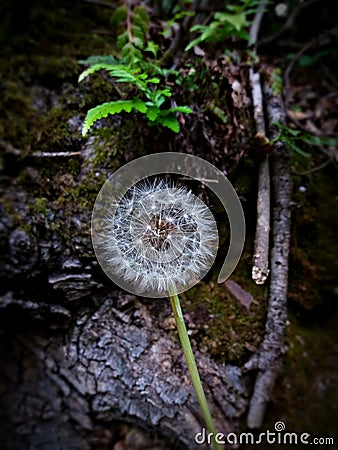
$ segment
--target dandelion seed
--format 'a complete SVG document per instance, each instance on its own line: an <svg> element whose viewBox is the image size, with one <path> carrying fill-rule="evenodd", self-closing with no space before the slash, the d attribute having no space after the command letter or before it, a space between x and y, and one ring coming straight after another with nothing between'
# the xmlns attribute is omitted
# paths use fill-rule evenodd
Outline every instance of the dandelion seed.
<svg viewBox="0 0 338 450"><path fill-rule="evenodd" d="M114 209L114 213L105 217L105 224L101 240L101 246L104 256L112 271L119 277L131 286L130 292L156 297L168 296L169 285L174 285L178 293L182 292L192 287L208 272L216 256L218 245L218 237L217 226L211 212L204 202L183 187L173 187L162 181L156 181L151 184L143 182L133 186L123 197Z"/></svg>

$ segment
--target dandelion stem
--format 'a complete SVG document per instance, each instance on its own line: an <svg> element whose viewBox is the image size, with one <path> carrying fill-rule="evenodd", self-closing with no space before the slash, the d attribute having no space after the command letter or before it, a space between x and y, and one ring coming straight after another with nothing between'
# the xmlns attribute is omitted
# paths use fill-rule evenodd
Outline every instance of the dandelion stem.
<svg viewBox="0 0 338 450"><path fill-rule="evenodd" d="M221 445L216 441L215 437L217 433L209 408L201 382L197 366L192 350L191 345L184 320L178 296L175 289L172 287L169 289L170 299L182 347L186 360L192 381L208 431L211 435L214 450L221 450Z"/></svg>

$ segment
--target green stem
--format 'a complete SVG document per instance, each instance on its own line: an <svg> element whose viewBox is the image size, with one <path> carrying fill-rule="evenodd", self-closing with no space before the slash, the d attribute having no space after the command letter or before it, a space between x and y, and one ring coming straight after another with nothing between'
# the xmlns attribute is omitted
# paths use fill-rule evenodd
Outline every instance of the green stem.
<svg viewBox="0 0 338 450"><path fill-rule="evenodd" d="M175 289L171 288L169 291L171 304L173 310L177 328L181 343L192 381L208 431L212 434L211 438L214 450L221 450L222 448L220 444L215 439L217 432L212 418L210 412L204 391L201 382L198 370L191 346L181 308L179 299Z"/></svg>

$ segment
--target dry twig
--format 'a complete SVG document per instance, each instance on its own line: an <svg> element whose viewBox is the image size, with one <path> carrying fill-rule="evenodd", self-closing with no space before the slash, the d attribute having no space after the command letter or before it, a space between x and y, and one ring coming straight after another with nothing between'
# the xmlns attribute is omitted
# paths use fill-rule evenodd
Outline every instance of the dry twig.
<svg viewBox="0 0 338 450"><path fill-rule="evenodd" d="M67 152L35 152L31 155L34 157L37 158L41 158L48 157L46 158L55 157L68 157L77 156L81 154L81 152L71 152L65 151Z"/></svg>
<svg viewBox="0 0 338 450"><path fill-rule="evenodd" d="M290 206L292 183L289 156L289 152L285 145L282 141L276 141L272 155L272 179L274 191L273 224L273 245L271 253L271 273L268 310L265 336L258 354L245 365L247 370L258 369L254 390L251 398L247 422L249 428L259 428L262 424L267 404L271 396L275 381L280 370L283 351L287 312L288 261L290 238L290 225L291 217ZM273 95L271 88L266 83L264 91L272 139L278 135L278 129L273 129L272 123L285 123L282 99Z"/></svg>
<svg viewBox="0 0 338 450"><path fill-rule="evenodd" d="M268 266L269 250L270 211L270 183L269 158L266 154L260 163L258 181L257 210L257 219L255 241L252 274L252 279L258 284L264 284L268 276L269 270ZM255 72L253 67L250 66L249 75L252 91L252 97L256 127L256 135L254 139L267 143L264 113L263 110L263 99L260 74L259 72ZM263 2L260 6L251 26L250 33L251 43L256 44L260 25L267 2Z"/></svg>

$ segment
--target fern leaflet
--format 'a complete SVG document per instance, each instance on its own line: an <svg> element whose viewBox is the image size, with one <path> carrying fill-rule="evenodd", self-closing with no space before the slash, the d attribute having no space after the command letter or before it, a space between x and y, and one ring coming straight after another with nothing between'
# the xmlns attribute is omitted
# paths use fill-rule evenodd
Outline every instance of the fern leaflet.
<svg viewBox="0 0 338 450"><path fill-rule="evenodd" d="M93 108L88 111L83 125L82 131L82 135L85 136L90 128L96 121L100 119L105 118L109 115L111 115L125 111L129 113L134 109L142 113L146 113L147 107L144 102L137 98L129 100L120 100L111 102L107 102L99 105Z"/></svg>

